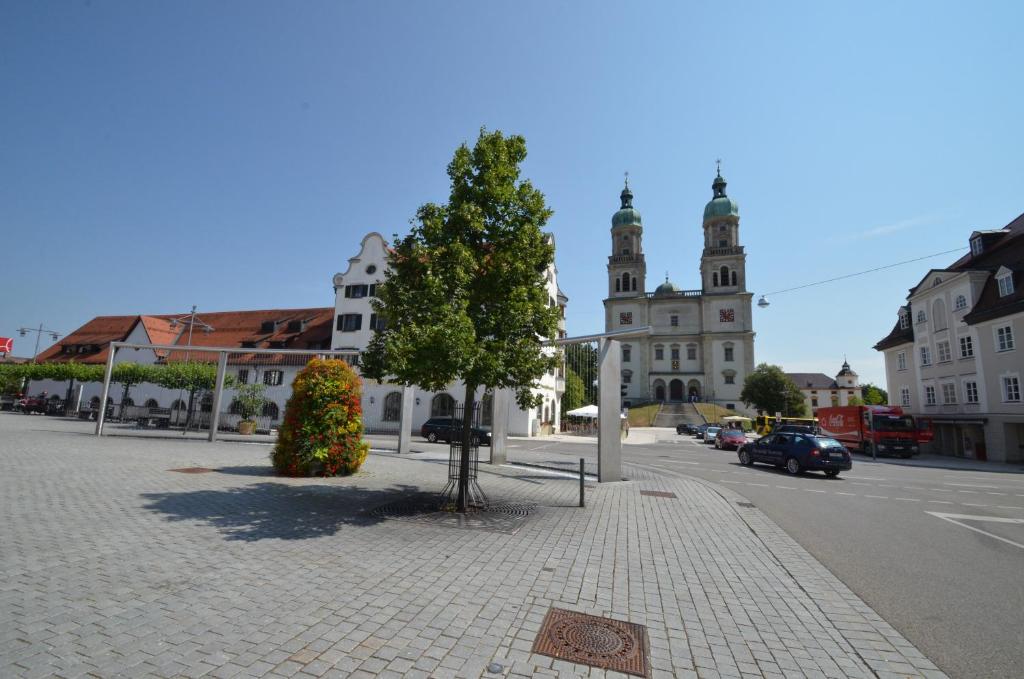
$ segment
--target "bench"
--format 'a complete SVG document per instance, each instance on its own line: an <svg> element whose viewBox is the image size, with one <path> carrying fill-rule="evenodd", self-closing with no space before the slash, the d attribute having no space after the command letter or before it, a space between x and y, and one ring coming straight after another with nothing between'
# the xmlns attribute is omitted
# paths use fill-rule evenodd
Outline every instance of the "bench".
<svg viewBox="0 0 1024 679"><path fill-rule="evenodd" d="M133 418L140 427L147 427L155 424L158 428L169 428L170 424L171 414L170 408L152 407L136 407L137 412L133 413Z"/></svg>

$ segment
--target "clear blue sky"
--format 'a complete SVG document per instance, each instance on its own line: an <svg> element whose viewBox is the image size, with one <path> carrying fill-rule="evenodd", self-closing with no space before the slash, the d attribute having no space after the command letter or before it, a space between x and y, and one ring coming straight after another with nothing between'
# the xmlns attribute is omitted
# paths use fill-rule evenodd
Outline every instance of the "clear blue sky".
<svg viewBox="0 0 1024 679"><path fill-rule="evenodd" d="M666 272L683 288L697 288L702 214L718 157L741 210L741 239L747 247L749 289L760 294L962 245L973 228L999 228L1024 210L1022 5L1018 2L781 3L407 2L92 2L8 2L0 5L0 216L4 246L0 336L41 322L66 334L95 315L186 312L193 303L206 310L332 305L331 281L368 231L404 232L418 204L447 198L445 166L458 143L474 139L481 125L526 136L530 153L524 170L553 206L560 284L569 297L570 334L602 330L610 216L617 208L623 170L629 170L637 208L643 213L650 290ZM881 358L870 346L889 331L907 291L929 268L954 261L949 257L775 297L767 310L755 309L756 357L794 371L836 372L845 353L862 378L884 383ZM32 338L16 339L15 354L30 355Z"/></svg>

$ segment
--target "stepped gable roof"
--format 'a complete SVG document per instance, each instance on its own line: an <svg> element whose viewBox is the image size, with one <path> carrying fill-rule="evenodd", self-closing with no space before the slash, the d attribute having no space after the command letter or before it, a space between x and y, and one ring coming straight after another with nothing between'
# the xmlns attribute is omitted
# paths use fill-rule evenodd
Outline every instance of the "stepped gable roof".
<svg viewBox="0 0 1024 679"><path fill-rule="evenodd" d="M787 373L785 374L801 389L816 389L827 390L840 388L835 379L822 373Z"/></svg>

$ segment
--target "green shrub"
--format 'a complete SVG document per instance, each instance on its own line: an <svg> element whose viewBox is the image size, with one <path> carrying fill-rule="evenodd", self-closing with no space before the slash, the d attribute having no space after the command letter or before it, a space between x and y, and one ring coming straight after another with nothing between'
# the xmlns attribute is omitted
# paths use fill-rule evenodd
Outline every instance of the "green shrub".
<svg viewBox="0 0 1024 679"><path fill-rule="evenodd" d="M314 359L295 377L276 445L271 455L272 463L279 474L293 476L350 474L358 470L368 454L368 444L362 441L363 427L361 412L361 380L344 361Z"/></svg>

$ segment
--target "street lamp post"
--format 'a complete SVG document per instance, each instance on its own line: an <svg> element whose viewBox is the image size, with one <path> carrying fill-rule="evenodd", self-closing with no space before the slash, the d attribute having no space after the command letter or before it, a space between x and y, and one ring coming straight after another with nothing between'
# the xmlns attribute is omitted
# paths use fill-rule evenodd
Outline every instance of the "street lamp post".
<svg viewBox="0 0 1024 679"><path fill-rule="evenodd" d="M209 333L213 331L214 327L197 317L196 312L197 306L193 305L189 314L181 317L170 319L171 328L180 325L186 325L188 328L186 347L185 363L188 364L190 357L190 351L192 339L193 328L198 325L204 333ZM191 421L194 392L190 390L190 400L187 407L187 411L185 427L183 435L190 429ZM179 390L179 402L182 394L182 390Z"/></svg>
<svg viewBox="0 0 1024 679"><path fill-rule="evenodd" d="M36 333L36 341L31 363L35 363L38 352L39 343L42 335L47 333L51 335L53 341L56 341L61 335L59 332L44 328L43 324L41 323L38 328L32 328L22 327L18 329L19 335L24 337L30 332Z"/></svg>

